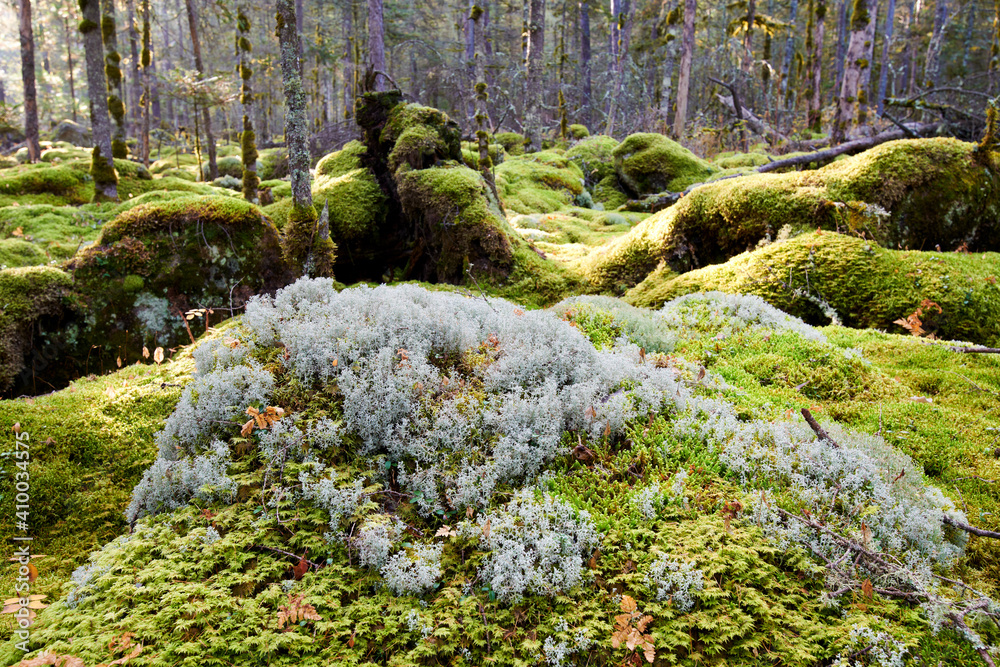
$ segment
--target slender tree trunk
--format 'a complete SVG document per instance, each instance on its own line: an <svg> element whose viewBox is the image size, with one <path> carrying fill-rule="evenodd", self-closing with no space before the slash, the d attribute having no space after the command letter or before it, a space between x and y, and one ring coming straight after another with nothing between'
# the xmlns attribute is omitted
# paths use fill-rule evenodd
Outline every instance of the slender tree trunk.
<svg viewBox="0 0 1000 667"><path fill-rule="evenodd" d="M251 85L252 70L250 66L251 45L249 38L251 25L246 12L246 7L241 5L238 9L237 22L236 54L238 63L238 73L240 77L240 99L243 109L241 141L241 152L243 168L242 181L242 190L244 198L251 203L258 203L258 192L259 180L256 163L258 155L252 122L253 96Z"/></svg>
<svg viewBox="0 0 1000 667"><path fill-rule="evenodd" d="M95 192L94 201L118 201L117 176L115 172L112 153L111 129L108 106L104 54L101 29L101 12L98 0L79 0L82 17L80 28L83 37L90 106L90 116L94 146L92 156L91 174L94 180Z"/></svg>
<svg viewBox="0 0 1000 667"><path fill-rule="evenodd" d="M141 112L139 101L141 94L141 84L139 54L139 33L136 23L135 0L126 0L126 8L128 25L127 29L132 63L132 74L130 84L131 95L130 99L134 112L130 114L132 118L133 128L137 128L141 122Z"/></svg>
<svg viewBox="0 0 1000 667"><path fill-rule="evenodd" d="M19 31L21 56L21 69L24 94L25 132L30 163L36 162L40 159L39 125L36 86L34 44L34 38L32 22L32 13L30 0L20 0L20 27Z"/></svg>
<svg viewBox="0 0 1000 667"><path fill-rule="evenodd" d="M945 31L948 21L948 13L947 0L935 0L935 18L933 31L930 43L928 47L925 63L923 88L938 88L940 81L940 57Z"/></svg>
<svg viewBox="0 0 1000 667"><path fill-rule="evenodd" d="M744 74L749 74L753 63L753 25L755 20L756 8L756 0L748 0L747 7L747 13L745 18L746 26L743 43L743 55L741 69Z"/></svg>
<svg viewBox="0 0 1000 667"><path fill-rule="evenodd" d="M789 21L790 27L786 38L784 58L781 70L781 82L780 87L781 97L784 98L788 92L788 84L791 72L792 62L795 49L795 37L798 8L799 3L798 0L791 0L790 15Z"/></svg>
<svg viewBox="0 0 1000 667"><path fill-rule="evenodd" d="M531 150L539 150L541 146L542 123L541 112L542 78L544 62L545 0L530 0L530 11L528 31L529 35L527 57L525 132L530 142Z"/></svg>
<svg viewBox="0 0 1000 667"><path fill-rule="evenodd" d="M620 38L620 25L619 16L622 12L622 6L623 0L610 0L610 51L612 62L617 62L620 56L619 50Z"/></svg>
<svg viewBox="0 0 1000 667"><path fill-rule="evenodd" d="M873 37L874 23L872 12L876 0L856 0L851 19L851 33L846 55L845 71L836 111L831 137L832 144L842 143L854 125L858 99L867 93L862 87L864 76L864 70L871 66L867 57Z"/></svg>
<svg viewBox="0 0 1000 667"><path fill-rule="evenodd" d="M368 66L374 73L374 91L384 91L388 89L388 81L384 75L375 72L386 72L384 37L383 8L383 0L368 0Z"/></svg>
<svg viewBox="0 0 1000 667"><path fill-rule="evenodd" d="M918 35L917 0L911 0L910 3L907 27L907 44L906 48L904 70L906 77L906 83L905 87L907 96L912 96L917 86L916 75L916 46L918 39Z"/></svg>
<svg viewBox="0 0 1000 667"><path fill-rule="evenodd" d="M142 96L140 100L141 112L141 130L140 149L142 162L148 167L150 162L150 119L152 64L150 0L142 0L141 10L142 14L142 47L140 64L142 73Z"/></svg>
<svg viewBox="0 0 1000 667"><path fill-rule="evenodd" d="M690 80L694 48L695 26L695 19L697 11L697 0L685 0L684 18L681 53L677 91L677 107L673 127L673 134L677 137L684 136L689 96Z"/></svg>
<svg viewBox="0 0 1000 667"><path fill-rule="evenodd" d="M474 117L477 129L476 135L479 149L478 166L485 180L495 195L497 194L492 169L492 162L488 152L489 138L489 133L488 129L491 125L487 103L488 99L488 87L485 74L486 49L485 32L481 23L484 18L484 11L475 3L470 11L469 21L473 24L473 33L475 37L473 55L475 103L476 107Z"/></svg>
<svg viewBox="0 0 1000 667"><path fill-rule="evenodd" d="M989 94L993 94L997 81L997 73L1000 68L1000 0L994 0L994 14L993 29L991 37L991 44L990 59L988 69L988 77L987 90Z"/></svg>
<svg viewBox="0 0 1000 667"><path fill-rule="evenodd" d="M621 27L621 37L619 48L618 60L615 64L614 73L613 88L611 97L605 134L613 135L617 115L621 105L620 101L623 89L625 67L628 56L633 21L630 3L626 2L624 6L624 23Z"/></svg>
<svg viewBox="0 0 1000 667"><path fill-rule="evenodd" d="M72 118L75 123L78 120L77 111L77 104L75 87L74 68L72 34L70 28L68 16L64 15L63 20L64 33L67 52L67 69L69 90L71 101L71 106Z"/></svg>
<svg viewBox="0 0 1000 667"><path fill-rule="evenodd" d="M354 64L353 56L354 46L353 21L353 0L349 0L349 6L345 7L344 18L342 23L345 46L344 56L342 60L342 66L344 82L344 119L353 118L354 108L354 102L356 95Z"/></svg>
<svg viewBox="0 0 1000 667"><path fill-rule="evenodd" d="M466 113L473 125L475 124L476 104L476 94L474 90L476 82L481 81L476 77L475 50L477 21L473 20L472 15L477 6L476 0L468 0L468 12L464 26L464 51L465 71L468 85L467 106Z"/></svg>
<svg viewBox="0 0 1000 667"><path fill-rule="evenodd" d="M966 27L963 39L963 53L961 63L961 75L963 79L968 75L970 58L973 40L975 24L975 18L977 10L977 0L970 0L968 4L967 11Z"/></svg>
<svg viewBox="0 0 1000 667"><path fill-rule="evenodd" d="M808 39L809 43L808 64L808 110L807 123L811 131L817 133L821 131L822 119L822 51L825 35L826 0L810 0L810 5L814 10L810 21L811 29Z"/></svg>
<svg viewBox="0 0 1000 667"><path fill-rule="evenodd" d="M103 15L101 19L101 28L105 52L105 71L107 78L107 85L108 105L112 123L112 144L113 156L117 158L127 158L128 151L126 141L126 125L123 81L122 72L120 68L121 58L117 49L117 30L114 0L102 0Z"/></svg>
<svg viewBox="0 0 1000 667"><path fill-rule="evenodd" d="M591 59L591 41L589 0L581 0L579 4L580 46L580 62L582 83L581 90L581 107L582 121L589 129L591 125L592 109L592 82Z"/></svg>
<svg viewBox="0 0 1000 667"><path fill-rule="evenodd" d="M884 101L887 91L887 87L888 71L891 66L890 55L889 57L893 37L895 18L895 4L896 0L888 0L887 14L885 20L885 27L883 37L883 45L881 57L877 103L877 113L880 117L884 110Z"/></svg>
<svg viewBox="0 0 1000 667"><path fill-rule="evenodd" d="M878 28L878 11L882 0L870 0L869 5L871 16L870 37L865 43L865 53L863 58L869 65L862 68L858 97L858 106L857 121L859 126L865 126L868 121L868 110L871 92L872 65L874 61L874 53L875 35Z"/></svg>
<svg viewBox="0 0 1000 667"><path fill-rule="evenodd" d="M185 0L185 6L187 14L196 69L201 79L205 79L205 69L203 63L197 21L197 16L194 6L194 0ZM203 104L201 111L209 158L209 181L218 178L217 155L216 143L212 128L211 117L208 104ZM294 19L291 25L295 25Z"/></svg>

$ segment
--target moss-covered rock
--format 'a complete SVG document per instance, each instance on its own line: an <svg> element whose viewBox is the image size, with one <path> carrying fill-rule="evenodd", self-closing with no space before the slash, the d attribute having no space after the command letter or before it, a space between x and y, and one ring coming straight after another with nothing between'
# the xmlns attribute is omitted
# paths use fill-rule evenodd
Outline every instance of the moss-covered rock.
<svg viewBox="0 0 1000 667"><path fill-rule="evenodd" d="M475 273L498 277L506 276L513 267L513 256L506 221L481 174L467 167L455 165L426 169L403 169L396 173L397 185L404 214L416 224L418 233L430 256L422 278L436 282L464 282L470 262L474 262Z"/></svg>
<svg viewBox="0 0 1000 667"><path fill-rule="evenodd" d="M93 191L92 180L86 172L66 166L54 166L47 164L33 164L0 171L0 206L6 206L16 202L22 205L27 204L79 205L89 202Z"/></svg>
<svg viewBox="0 0 1000 667"><path fill-rule="evenodd" d="M774 238L786 225L794 233L819 227L862 234L887 247L993 250L1000 246L1000 172L988 169L972 159L973 144L940 138L889 142L816 171L742 176L698 187L673 206L653 216L629 235L591 258L588 269L597 286L636 283L664 260L676 271L717 263L755 246L763 239Z"/></svg>
<svg viewBox="0 0 1000 667"><path fill-rule="evenodd" d="M741 167L755 167L765 165L772 161L766 153L752 152L747 153L723 152L715 156L711 161L721 169L731 169ZM788 156L782 156L783 159Z"/></svg>
<svg viewBox="0 0 1000 667"><path fill-rule="evenodd" d="M716 290L732 293L756 294L778 308L816 323L828 323L832 316L851 327L874 328L906 333L897 323L922 308L921 327L939 338L968 341L996 346L1000 344L1000 257L997 253L970 254L888 250L864 240L830 232L813 232L737 256L725 263L675 275L665 268L655 271L625 296L630 303L651 308L685 293Z"/></svg>
<svg viewBox="0 0 1000 667"><path fill-rule="evenodd" d="M381 152L388 155L389 170L393 171L401 164L406 163L415 168L423 168L431 166L442 160L461 161L461 138L460 131L456 123L440 110L411 103L397 105L389 113L387 121L379 136Z"/></svg>
<svg viewBox="0 0 1000 667"><path fill-rule="evenodd" d="M62 119L52 131L52 140L56 142L66 142L78 146L88 148L92 146L92 133L88 128L81 124L69 119Z"/></svg>
<svg viewBox="0 0 1000 667"><path fill-rule="evenodd" d="M82 244L95 241L99 234L99 228L111 211L94 211L92 206L82 207L41 205L30 206L12 206L0 208L0 238L14 238L29 241L37 247L43 256L48 255L53 259L61 260L70 258Z"/></svg>
<svg viewBox="0 0 1000 667"><path fill-rule="evenodd" d="M193 330L229 317L231 308L242 306L251 295L276 289L291 277L281 257L278 231L261 210L238 197L178 196L141 203L126 209L104 225L97 243L80 251L68 264L87 306L79 337L83 343L109 348L143 341L160 345L175 345L189 337L188 326ZM197 319L187 322L183 314L198 308L219 308L212 314L200 313ZM137 292L135 276L142 279L142 290Z"/></svg>
<svg viewBox="0 0 1000 667"><path fill-rule="evenodd" d="M585 125L579 124L571 124L568 128L570 138L577 140L581 140L591 136L589 130Z"/></svg>
<svg viewBox="0 0 1000 667"><path fill-rule="evenodd" d="M615 170L623 186L633 195L638 196L668 191L681 191L690 185L703 181L716 170L711 164L701 159L679 144L662 135L653 133L639 133L628 136L613 152Z"/></svg>
<svg viewBox="0 0 1000 667"><path fill-rule="evenodd" d="M512 212L524 214L554 212L572 203L575 197L583 192L584 176L579 166L565 156L551 151L543 151L531 154L511 157L496 168L496 180L497 190L505 208Z"/></svg>
<svg viewBox="0 0 1000 667"><path fill-rule="evenodd" d="M462 142L462 160L467 167L479 170L479 147L477 143L473 142ZM487 149L488 156L493 167L504 162L506 155L504 147L498 143L489 143Z"/></svg>
<svg viewBox="0 0 1000 667"><path fill-rule="evenodd" d="M317 178L322 176L333 177L341 176L349 172L362 167L360 157L366 153L365 145L359 141L353 140L346 144L339 150L329 154L319 160L315 169Z"/></svg>
<svg viewBox="0 0 1000 667"><path fill-rule="evenodd" d="M499 132L494 135L493 140L502 146L508 155L520 155L524 154L525 144L525 137L515 132Z"/></svg>
<svg viewBox="0 0 1000 667"><path fill-rule="evenodd" d="M283 148L275 148L271 149L263 149L259 151L259 161L258 174L262 180L280 179L287 178L289 174L289 167L287 149Z"/></svg>
<svg viewBox="0 0 1000 667"><path fill-rule="evenodd" d="M73 278L68 273L53 267L34 267L0 269L0 301L3 305L0 311L0 391L6 391L17 384L25 385L32 377L32 367L24 362L33 349L42 348L45 342L32 340L37 336L42 337L37 330L41 327L41 320L61 317L70 307L70 301L73 289Z"/></svg>
<svg viewBox="0 0 1000 667"><path fill-rule="evenodd" d="M620 143L613 138L605 135L593 135L580 141L567 151L566 156L580 167L588 185L592 187L608 177L615 175L615 164L613 153Z"/></svg>
<svg viewBox="0 0 1000 667"><path fill-rule="evenodd" d="M617 175L612 174L605 177L596 184L593 189L593 200L609 210L616 209L629 201L629 197L623 190L619 183Z"/></svg>
<svg viewBox="0 0 1000 667"><path fill-rule="evenodd" d="M235 178L242 178L243 166L240 156L231 155L217 158L218 173L220 177L225 176L229 176ZM209 174L209 170L208 165L203 165L203 175L202 180L208 180Z"/></svg>

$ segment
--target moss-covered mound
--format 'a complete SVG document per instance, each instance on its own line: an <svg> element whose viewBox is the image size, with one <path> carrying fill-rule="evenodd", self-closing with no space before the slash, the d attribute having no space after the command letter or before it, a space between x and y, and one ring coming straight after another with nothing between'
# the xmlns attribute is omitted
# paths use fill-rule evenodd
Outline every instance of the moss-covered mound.
<svg viewBox="0 0 1000 667"><path fill-rule="evenodd" d="M92 195L92 184L88 187L91 180L88 173L65 166L54 166L47 164L31 164L0 171L0 206L8 206L16 202L21 205L30 204L77 205L87 203Z"/></svg>
<svg viewBox="0 0 1000 667"><path fill-rule="evenodd" d="M584 176L579 166L565 155L551 151L543 151L509 158L495 169L497 189L505 208L511 212L523 214L554 212L573 203L575 197L584 191Z"/></svg>
<svg viewBox="0 0 1000 667"><path fill-rule="evenodd" d="M905 329L894 322L922 310L918 318L924 332L940 338L994 345L1000 344L1000 255L994 253L972 254L887 250L871 242L830 232L814 232L737 256L725 263L677 275L662 267L628 293L627 301L650 308L682 294L712 290L759 295L776 307L814 322L829 322L832 317L851 327L882 329L905 333Z"/></svg>
<svg viewBox="0 0 1000 667"><path fill-rule="evenodd" d="M44 356L40 361L30 358L30 351L44 349L46 340L34 341L35 336L44 336L40 331L43 319L58 318L71 307L73 280L68 273L53 267L32 266L23 268L12 268L0 270L0 301L2 305L0 312L0 391L6 391L19 382L24 385L29 383L35 372L41 372L48 363Z"/></svg>
<svg viewBox="0 0 1000 667"><path fill-rule="evenodd" d="M613 153L620 143L613 138L605 135L593 135L581 140L566 152L566 157L578 165L582 171L587 183L591 187L609 177L615 175L615 165Z"/></svg>
<svg viewBox="0 0 1000 667"><path fill-rule="evenodd" d="M238 198L182 196L131 206L104 225L97 243L82 250L67 264L88 307L79 342L113 349L127 344L175 345L199 330L232 315L231 309L241 307L251 295L275 289L288 280L288 270L281 258L278 230L258 208ZM185 316L193 309L202 309L186 320Z"/></svg>
<svg viewBox="0 0 1000 667"><path fill-rule="evenodd" d="M341 176L362 167L360 158L366 151L364 144L357 140L353 140L338 150L320 159L316 166L315 171L317 178L324 176L331 177Z"/></svg>
<svg viewBox="0 0 1000 667"><path fill-rule="evenodd" d="M726 180L697 188L674 205L652 217L627 237L591 258L587 265L594 283L604 288L638 282L663 260L678 272L719 262L756 246L762 239L775 238L784 226L793 232L819 228L848 231L871 238L886 247L992 250L1000 248L1000 173L973 160L973 144L940 138L889 142L815 171L780 174L758 174Z"/></svg>
<svg viewBox="0 0 1000 667"><path fill-rule="evenodd" d="M507 131L509 132L499 132L494 135L493 140L502 146L508 155L522 155L525 151L525 137L519 133Z"/></svg>
<svg viewBox="0 0 1000 667"><path fill-rule="evenodd" d="M390 171L394 171L404 164L416 169L428 168L443 160L461 161L461 134L457 124L440 110L411 103L395 105L391 110L379 136L379 152L387 156Z"/></svg>
<svg viewBox="0 0 1000 667"><path fill-rule="evenodd" d="M637 133L629 136L613 150L615 170L622 184L630 194L637 197L667 191L675 192L682 191L690 185L706 180L716 170L711 164L701 159L679 144L662 135L653 133Z"/></svg>
<svg viewBox="0 0 1000 667"><path fill-rule="evenodd" d="M401 288L334 290L330 281L302 281L271 299L251 303L239 329L196 354L198 374L157 439L160 455L135 488L128 512L136 528L108 544L75 572L64 597L40 613L24 649L73 656L87 664L120 659L140 643L143 664L418 664L434 662L463 665L702 663L810 666L860 651L915 656L930 664L973 664L976 639L993 644L997 630L974 615L963 640L947 616L984 602L980 594L948 581L970 573L954 564L966 540L942 528L942 521L967 519L938 489L926 485L912 460L878 438L823 424L837 444L780 415L785 406L735 406L715 376L673 357L643 353L629 342L599 351L587 340L595 320L570 323L508 303ZM654 325L667 337L722 310L722 333L774 337L784 347L847 356L815 331L754 303L684 304ZM922 607L889 594L901 590L934 600ZM850 569L835 562L844 552L865 555ZM11 641L0 655L8 663L22 656ZM934 583L931 566L950 579Z"/></svg>
<svg viewBox="0 0 1000 667"><path fill-rule="evenodd" d="M17 268L48 263L49 258L39 246L27 240L20 238L9 238L0 240L0 269L7 268Z"/></svg>
<svg viewBox="0 0 1000 667"><path fill-rule="evenodd" d="M773 160L766 153L758 152L741 153L731 152L724 152L716 155L712 160L713 163L723 170L733 169L743 167L755 167L767 164ZM783 159L789 156L782 156Z"/></svg>

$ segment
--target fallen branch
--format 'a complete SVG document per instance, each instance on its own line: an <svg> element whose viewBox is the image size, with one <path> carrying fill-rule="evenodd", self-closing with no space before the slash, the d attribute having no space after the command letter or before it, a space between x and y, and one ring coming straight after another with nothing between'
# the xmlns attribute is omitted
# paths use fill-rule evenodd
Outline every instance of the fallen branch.
<svg viewBox="0 0 1000 667"><path fill-rule="evenodd" d="M987 537L996 539L1000 539L1000 532L991 531L975 527L955 520L947 515L943 515L942 521L946 524L981 537Z"/></svg>
<svg viewBox="0 0 1000 667"><path fill-rule="evenodd" d="M947 348L954 352L976 354L996 354L1000 353L1000 348L982 347L956 347L950 346Z"/></svg>
<svg viewBox="0 0 1000 667"><path fill-rule="evenodd" d="M806 421L819 438L827 441L835 448L839 448L839 444L831 437L826 432L815 419L807 408L802 408L801 412Z"/></svg>
<svg viewBox="0 0 1000 667"><path fill-rule="evenodd" d="M922 136L934 134L941 125L937 123L931 123L919 124L915 123L907 126L908 131L898 130L889 130L873 136L846 142L835 147L800 156L779 160L757 168L755 173L765 173L785 168L799 166L813 162L827 162L840 155L861 152L886 142L906 138L913 135Z"/></svg>
<svg viewBox="0 0 1000 667"><path fill-rule="evenodd" d="M716 98L725 106L735 113L738 119L742 120L748 128L758 135L765 138L771 145L776 144L787 140L787 137L781 134L758 117L745 107L741 107L739 111L736 110L734 98L716 94Z"/></svg>
<svg viewBox="0 0 1000 667"><path fill-rule="evenodd" d="M300 562L304 559L308 565L318 570L322 568L320 564L309 560L290 552L275 548L253 544L248 546L250 548L264 550L276 553L295 559Z"/></svg>

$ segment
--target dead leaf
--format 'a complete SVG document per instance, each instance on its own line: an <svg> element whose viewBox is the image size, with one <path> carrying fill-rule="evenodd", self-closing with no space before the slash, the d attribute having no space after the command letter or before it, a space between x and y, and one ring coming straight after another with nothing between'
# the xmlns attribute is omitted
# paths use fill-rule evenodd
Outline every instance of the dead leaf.
<svg viewBox="0 0 1000 667"><path fill-rule="evenodd" d="M870 600L873 598L873 587L872 583L870 579L866 579L862 584L861 590L863 595Z"/></svg>
<svg viewBox="0 0 1000 667"><path fill-rule="evenodd" d="M39 574L37 567L34 564L29 562L27 566L28 570L28 579L29 583L32 583L38 578Z"/></svg>
<svg viewBox="0 0 1000 667"><path fill-rule="evenodd" d="M933 404L933 399L928 397L918 396L913 396L909 398L910 401L922 403L927 404Z"/></svg>
<svg viewBox="0 0 1000 667"><path fill-rule="evenodd" d="M122 360L120 356L118 356L116 361L118 369L122 367Z"/></svg>
<svg viewBox="0 0 1000 667"><path fill-rule="evenodd" d="M77 657L70 655L59 655L52 653L44 653L36 657L28 660L24 660L16 664L16 667L40 667L44 665L52 665L56 667L86 667L84 661Z"/></svg>
<svg viewBox="0 0 1000 667"><path fill-rule="evenodd" d="M304 620L323 620L313 606L303 602L305 595L303 594L294 595L289 593L288 605L279 608L278 627L284 630L288 626L294 625Z"/></svg>
<svg viewBox="0 0 1000 667"><path fill-rule="evenodd" d="M143 358L147 359L150 357L150 353L147 347L143 346L142 350L142 354Z"/></svg>
<svg viewBox="0 0 1000 667"><path fill-rule="evenodd" d="M449 537L458 534L451 530L450 526L444 525L438 529L433 537Z"/></svg>
<svg viewBox="0 0 1000 667"><path fill-rule="evenodd" d="M584 416L589 420L593 420L596 416L596 412L595 408L591 405L584 411Z"/></svg>
<svg viewBox="0 0 1000 667"><path fill-rule="evenodd" d="M23 228L19 226L14 230L11 232L12 236L19 237L24 237L24 235Z"/></svg>
<svg viewBox="0 0 1000 667"><path fill-rule="evenodd" d="M706 375L706 369L702 366L698 374L696 381L701 382L704 378Z"/></svg>
<svg viewBox="0 0 1000 667"><path fill-rule="evenodd" d="M871 541L872 534L870 529L866 522L862 521L861 525L862 539L863 544L867 549Z"/></svg>
<svg viewBox="0 0 1000 667"><path fill-rule="evenodd" d="M293 568L293 578L297 581L301 579L307 571L309 567L309 563L307 559L308 550L306 550L305 554Z"/></svg>
<svg viewBox="0 0 1000 667"><path fill-rule="evenodd" d="M338 358L334 358L332 361L332 365L333 367L337 367L338 365Z"/></svg>
<svg viewBox="0 0 1000 667"><path fill-rule="evenodd" d="M19 422L16 422L13 427L13 429L12 429L15 434L19 434L23 431Z"/></svg>
<svg viewBox="0 0 1000 667"><path fill-rule="evenodd" d="M483 535L484 533L484 538L488 539L490 534L491 521L488 517L482 527Z"/></svg>
<svg viewBox="0 0 1000 667"><path fill-rule="evenodd" d="M153 357L154 361L159 365L163 362L164 356L164 350L162 347L158 347L154 350Z"/></svg>
<svg viewBox="0 0 1000 667"><path fill-rule="evenodd" d="M637 608L636 601L632 597L627 595L623 595L621 600L620 607L623 612L630 613L634 612Z"/></svg>

